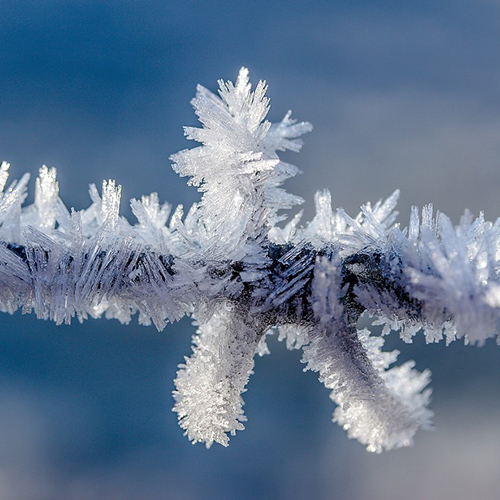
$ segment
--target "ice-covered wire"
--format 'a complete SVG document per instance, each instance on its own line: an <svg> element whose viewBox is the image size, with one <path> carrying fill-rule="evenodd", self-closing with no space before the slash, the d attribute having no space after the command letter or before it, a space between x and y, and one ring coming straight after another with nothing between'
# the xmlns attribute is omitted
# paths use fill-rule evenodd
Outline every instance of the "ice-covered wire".
<svg viewBox="0 0 500 500"><path fill-rule="evenodd" d="M36 183L34 204L23 208L29 176L7 186L9 164L1 163L0 172L0 310L11 313L19 309L59 323L104 316L128 323L136 313L140 324L154 323L160 331L169 323L189 314L198 326L191 355L179 368L173 397L180 424L191 441L227 445L230 435L244 428L243 395L254 366L254 355L267 353L266 336L277 330L289 349L302 349L305 367L318 373L336 405L334 418L349 434L375 452L410 444L417 429L430 426L428 372L417 372L412 361L394 367L398 352L383 352L383 338L357 328L358 317L366 311L387 331L397 330L406 342L420 329L429 342L460 339L478 344L500 332L500 222L491 223L466 213L457 227L443 214L433 215L432 206L412 210L409 226L403 230L396 222L397 191L385 201L363 206L359 215L353 219L340 209L333 211L328 191L316 194L316 217L302 226L299 214L283 227L276 224L284 219L281 211L302 202L279 186L299 170L279 158L280 150L300 151L300 136L312 129L308 122L296 123L288 112L280 123L272 124L265 119L270 106L264 81L253 90L244 67L235 83L219 81L219 96L200 86L192 103L203 127L186 129L186 135L201 145L172 155L173 168L201 190L202 198L186 214L161 203L155 193L130 202L137 222L132 224L119 215L121 188L112 181L103 183L101 195L95 186L90 187L91 206L83 211L68 210L60 199L55 169L42 167Z"/></svg>

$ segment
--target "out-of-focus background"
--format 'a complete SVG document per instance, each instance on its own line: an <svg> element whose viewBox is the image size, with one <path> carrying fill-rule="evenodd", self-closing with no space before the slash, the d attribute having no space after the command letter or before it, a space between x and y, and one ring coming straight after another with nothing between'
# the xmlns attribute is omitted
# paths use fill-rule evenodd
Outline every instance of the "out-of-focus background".
<svg viewBox="0 0 500 500"><path fill-rule="evenodd" d="M162 200L189 205L199 196L171 171L168 156L190 145L183 137L182 126L197 123L189 103L198 82L215 90L217 78L234 79L241 64L250 67L252 80L267 79L272 103L270 118L278 121L290 107L298 119L312 121L315 127L301 153L285 157L305 171L286 186L305 198L306 218L312 217L314 191L329 187L335 204L355 216L361 203L387 196L401 187L400 222L407 225L410 206L431 202L457 222L465 207L494 220L500 213L500 2L495 0L373 1L305 1L129 1L0 0L0 158L12 162L12 178L35 172L44 163L58 168L62 199L76 209L89 206L88 184L112 177L123 185L122 214L131 215L127 200L156 190ZM177 365L188 352L193 328L187 319L159 333L155 329L103 320L58 327L29 315L0 316L0 500L307 499L325 500L497 499L500 488L500 350L492 341L483 347L425 345L420 337L410 346L391 337L387 342L402 351L401 359L415 358L420 369L432 369L436 431L418 433L414 447L373 456L330 421L333 404L313 373L303 373L299 354L271 340L272 355L258 359L246 395L247 429L232 439L230 448L191 446L177 425L171 395Z"/></svg>

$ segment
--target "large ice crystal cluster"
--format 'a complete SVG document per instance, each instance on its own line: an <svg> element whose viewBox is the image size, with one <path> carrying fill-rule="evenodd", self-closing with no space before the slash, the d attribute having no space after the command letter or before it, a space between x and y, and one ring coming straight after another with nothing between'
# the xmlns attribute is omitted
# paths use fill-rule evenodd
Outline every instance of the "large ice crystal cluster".
<svg viewBox="0 0 500 500"><path fill-rule="evenodd" d="M382 351L384 339L356 326L363 312L384 326L384 334L396 329L406 342L421 329L428 342L461 339L478 344L500 332L500 219L494 224L466 213L456 228L444 214L433 215L432 206L412 210L409 226L403 230L395 223L397 191L387 201L364 205L354 220L341 210L333 211L328 191L316 195L316 215L310 223L300 225L300 213L284 226L276 225L285 218L281 211L302 202L279 186L299 170L281 160L277 152L301 150L300 136L312 129L308 122L296 123L288 112L279 124L266 121L269 105L264 81L252 89L246 68L242 68L235 83L220 81L218 96L200 86L192 103L203 127L185 129L187 137L201 144L173 155L173 169L200 189L203 198L184 217L183 209L160 204L156 193L130 202L137 222L133 225L119 215L121 188L112 181L103 183L101 195L93 184L90 189L91 206L83 211L68 210L60 199L55 169L42 167L36 183L34 204L24 208L28 175L6 188L9 165L3 162L0 171L0 309L8 313L20 308L60 324L104 315L127 324L136 313L141 324L154 323L160 331L169 322L190 314L197 326L192 355L181 365L175 383L175 408L180 424L191 441L226 445L245 420L242 396L254 366L254 355L267 353L266 336L276 332L290 349L302 349L305 369L317 372L335 404L334 418L347 432L374 452L409 445L417 429L430 426L428 372L416 372L413 361L394 367L398 353Z"/></svg>

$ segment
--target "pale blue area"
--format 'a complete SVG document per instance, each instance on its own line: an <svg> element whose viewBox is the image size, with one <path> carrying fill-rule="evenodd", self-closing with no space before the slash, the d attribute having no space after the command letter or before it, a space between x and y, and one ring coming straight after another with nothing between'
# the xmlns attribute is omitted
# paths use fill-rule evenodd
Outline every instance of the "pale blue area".
<svg viewBox="0 0 500 500"><path fill-rule="evenodd" d="M124 200L154 191L173 203L196 201L198 194L170 170L167 156L189 145L182 136L182 125L196 124L189 102L198 82L215 90L217 78L233 79L241 65L249 66L253 79L268 79L275 121L291 107L296 118L309 120L316 126L301 154L286 156L306 173L288 184L290 190L306 198L306 215L311 216L313 191L329 186L335 203L353 213L361 203L388 195L397 187L402 188L401 221L407 223L409 205L431 202L456 219L464 208L485 209L488 219L500 215L500 77L499 4L494 1L375 2L295 1L70 2L66 1L0 1L0 158L10 161L14 178L45 163L58 167L62 199L78 208L88 206L87 184L112 177L124 186ZM326 499L457 498L494 498L500 461L500 434L492 422L499 421L500 349L492 343L481 349L460 346L424 346L421 338L411 347L395 341L404 359L415 357L419 368L432 368L437 431L418 434L416 447L379 456L369 455L330 421L333 404L313 373L303 373L298 354L272 342L272 355L258 360L246 395L247 430L232 439L230 448L191 446L177 426L171 396L176 367L190 351L191 324L186 320L159 333L154 329L102 320L61 327L18 314L1 316L0 347L0 498L16 499ZM122 213L131 214L125 201Z"/></svg>

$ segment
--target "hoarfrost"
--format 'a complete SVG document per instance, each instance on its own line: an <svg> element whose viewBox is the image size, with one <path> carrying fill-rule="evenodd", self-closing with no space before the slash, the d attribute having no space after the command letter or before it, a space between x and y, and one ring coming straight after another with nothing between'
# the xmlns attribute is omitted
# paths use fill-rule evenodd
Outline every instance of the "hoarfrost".
<svg viewBox="0 0 500 500"><path fill-rule="evenodd" d="M428 371L418 372L411 361L395 367L397 352L383 352L383 339L357 327L361 313L372 315L375 324L383 325L383 335L395 329L407 343L421 330L428 342L463 340L468 343L482 343L489 337L498 337L500 330L500 219L492 223L466 212L457 227L443 214L434 214L432 205L412 209L408 229L396 225L398 190L385 201L364 205L356 218L333 208L328 190L315 195L316 217L301 226L301 212L283 226L276 225L285 218L283 211L303 201L281 189L282 182L300 172L296 167L280 160L278 152L301 150L301 136L313 128L306 122L295 122L288 111L281 122L272 124L266 119L269 109L266 82L259 82L253 91L247 68L241 68L236 83L220 81L218 95L199 85L192 103L202 126L185 128L186 136L201 145L172 155L173 169L201 191L201 200L186 211L161 203L156 192L130 203L137 222L132 224L119 215L121 188L113 180L103 182L101 195L95 185L90 186L91 207L81 211L68 210L60 199L55 169L43 166L36 181L34 204L23 208L29 176L7 186L10 165L4 162L0 166L0 310L11 313L19 308L58 323L103 316L128 323L136 313L141 324L154 323L159 330L188 314L198 326L192 353L179 368L174 395L179 422L191 442L228 444L229 438L244 427L243 398L256 355L268 354L266 336L276 331L289 349L302 349L305 369L315 371L337 405L332 418L352 436L374 452L409 445L417 429L430 427Z"/></svg>

